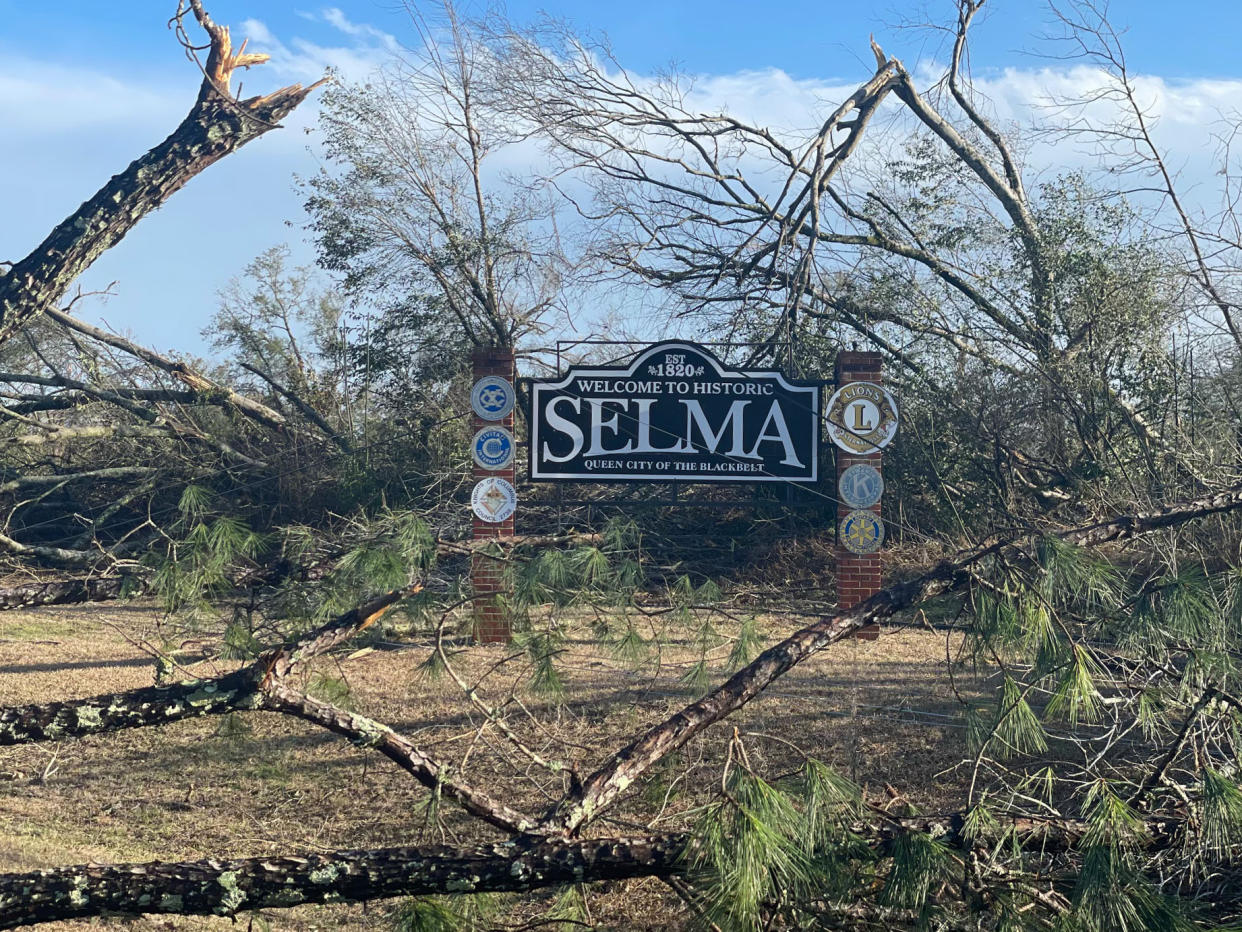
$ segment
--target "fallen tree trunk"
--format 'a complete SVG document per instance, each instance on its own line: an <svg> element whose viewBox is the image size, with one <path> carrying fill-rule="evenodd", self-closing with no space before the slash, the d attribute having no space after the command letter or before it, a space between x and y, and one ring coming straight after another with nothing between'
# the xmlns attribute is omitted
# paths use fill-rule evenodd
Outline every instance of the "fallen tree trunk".
<svg viewBox="0 0 1242 932"><path fill-rule="evenodd" d="M137 594L145 590L146 583L139 577L86 577L56 580L36 581L0 588L0 611L6 611L43 606L109 601L121 598L123 594Z"/></svg>
<svg viewBox="0 0 1242 932"><path fill-rule="evenodd" d="M233 672L208 679L158 685L76 700L0 708L0 746L47 742L127 729L155 726L185 719L245 710L261 710L295 716L313 722L360 745L373 748L403 768L425 786L454 801L481 820L512 835L539 831L535 820L452 775L451 769L420 750L415 744L386 725L306 695L286 684L291 674L307 662L352 639L373 624L399 602L422 589L421 585L412 585L383 594L298 639L281 646Z"/></svg>
<svg viewBox="0 0 1242 932"><path fill-rule="evenodd" d="M677 832L660 835L565 841L523 836L508 842L470 847L424 846L233 859L108 865L89 864L0 876L0 928L106 914L161 913L233 916L239 911L290 907L306 903L339 903L454 892L472 893L532 890L554 885L650 877L675 878L687 873L690 834ZM964 813L945 819L891 819L849 826L877 855L885 856L899 835L915 832L928 834L951 846L985 850L994 837L1011 836L1023 849L1053 854L1071 850L1090 829L1086 823L1069 820L1008 819L987 837L963 838ZM1167 848L1179 843L1184 823L1179 820L1147 820L1148 847Z"/></svg>
<svg viewBox="0 0 1242 932"><path fill-rule="evenodd" d="M465 848L442 846L406 847L292 856L115 865L84 865L0 876L0 930L35 923L118 913L160 913L231 916L239 911L313 903L353 902L400 896L460 892L520 891L578 882L584 879L615 880L680 872L677 862L686 840L682 834L647 838L612 838L567 843L542 841L525 847L511 842Z"/></svg>
<svg viewBox="0 0 1242 932"><path fill-rule="evenodd" d="M620 876L670 876L681 869L686 836L665 836L664 841L612 839L604 844L622 847L589 863L578 854L601 843L572 838L613 803L653 765L741 707L803 659L860 626L887 617L934 594L966 587L987 559L1028 560L1039 535L991 542L964 552L915 579L889 587L855 609L829 616L782 641L700 700L685 707L606 759L585 781L577 782L538 822L470 784L387 726L304 694L288 685L290 674L308 660L349 641L418 586L390 592L234 672L212 680L153 687L83 700L11 708L0 711L0 745L57 740L238 709L255 709L294 715L382 753L417 779L512 838L479 859L478 850L440 849L427 861L427 849L342 852L317 857L275 858L108 867L91 865L0 878L0 927L47 919L117 912L231 913L241 908L378 898L402 894L527 889L547 883L598 881ZM1090 547L1242 508L1242 484L1216 494L1151 512L1123 515L1049 536ZM1011 836L1039 851L1073 850L1087 831L1085 823L1027 818L1011 821ZM883 819L863 832L881 855L895 837L914 831L972 846L978 841L965 839L963 818L940 821ZM1163 848L1180 842L1185 833L1183 821L1159 820L1148 827L1149 844ZM459 871L469 863L474 869L464 877ZM269 872L279 887L265 883Z"/></svg>
<svg viewBox="0 0 1242 932"><path fill-rule="evenodd" d="M418 587L405 587L379 596L301 638L273 650L253 662L227 674L209 680L193 680L136 689L79 700L16 706L0 709L0 746L41 742L164 723L241 709L254 709L262 702L262 688L286 675L298 665L363 631Z"/></svg>

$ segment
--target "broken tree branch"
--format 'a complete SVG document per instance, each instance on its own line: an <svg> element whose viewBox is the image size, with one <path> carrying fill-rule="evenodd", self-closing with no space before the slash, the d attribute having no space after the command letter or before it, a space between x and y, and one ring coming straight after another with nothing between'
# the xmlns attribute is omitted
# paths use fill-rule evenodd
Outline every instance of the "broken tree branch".
<svg viewBox="0 0 1242 932"><path fill-rule="evenodd" d="M323 81L304 87L297 84L243 100L233 97L228 85L234 69L262 63L267 56L232 52L228 28L214 25L194 0L195 15L210 37L208 64L197 100L187 116L171 135L116 175L50 233L43 242L0 277L0 344L10 338L21 326L53 306L65 294L72 282L104 252L120 241L138 221L157 208L196 175L230 153L274 128Z"/></svg>
<svg viewBox="0 0 1242 932"><path fill-rule="evenodd" d="M187 386L197 398L218 403L226 403L241 413L269 427L284 431L288 423L283 415L267 406L242 395L231 388L214 381L181 361L172 359L117 335L85 323L58 309L48 308L45 313L64 326L136 357L170 374Z"/></svg>
<svg viewBox="0 0 1242 932"><path fill-rule="evenodd" d="M976 568L988 558L1001 557L1013 562L1030 552L1041 536L1053 536L1076 546L1096 546L1242 508L1242 483L1210 496L1172 505L1154 512L1118 515L1106 520L1049 535L1032 535L987 543L960 553L917 578L887 587L854 609L825 617L770 648L720 686L652 728L613 755L574 791L547 811L540 827L570 836L594 819L653 765L703 731L741 708L801 661L858 628L885 620L900 610L940 594L964 588L974 578Z"/></svg>
<svg viewBox="0 0 1242 932"><path fill-rule="evenodd" d="M617 880L675 871L685 838L676 835L651 838L608 838L572 843L544 841L523 845L509 842L465 848L443 846L409 847L237 859L114 865L87 865L0 876L0 930L33 923L114 913L165 913L231 916L241 910L294 906L302 903L349 902L391 897L456 892L519 891L578 882L587 877L593 880Z"/></svg>

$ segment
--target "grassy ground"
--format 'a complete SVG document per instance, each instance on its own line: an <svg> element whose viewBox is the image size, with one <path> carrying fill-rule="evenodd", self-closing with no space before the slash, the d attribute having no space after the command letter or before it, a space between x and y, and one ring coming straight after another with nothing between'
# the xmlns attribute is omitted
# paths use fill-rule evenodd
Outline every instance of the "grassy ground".
<svg viewBox="0 0 1242 932"><path fill-rule="evenodd" d="M428 812L426 791L384 759L298 721L264 713L249 713L50 745L0 749L0 871L19 871L74 863L262 855L293 851L478 840L490 836L446 804L439 823ZM925 630L888 631L876 642L844 642L797 668L747 709L687 748L615 810L602 832L676 828L719 784L725 745L737 727L755 768L773 775L797 767L800 757L785 741L827 762L883 799L888 784L922 811L940 811L959 795L965 777L954 765L963 757L961 716L943 667L956 638ZM697 655L675 636L637 667L620 661L592 640L570 641L557 663L566 683L560 700L530 692L528 663L500 646L461 649L452 662L471 682L493 669L485 690L495 701L518 698L534 715L513 720L528 742L587 771L630 736L694 698L682 679ZM439 758L465 763L472 780L515 806L537 814L562 790L555 777L532 769L487 728L451 680L422 673L426 643L386 644L362 655L332 657L316 672L348 681L353 706L402 730ZM142 642L155 638L161 615L151 606L50 608L0 615L0 706L90 696L151 684L155 665ZM655 880L591 888L586 897L592 923L612 929L676 929L685 918L679 901ZM276 929L391 929L392 902L361 907L305 907L266 914ZM514 925L535 917L557 894L502 900L499 921ZM229 920L156 918L125 921L133 929L225 929ZM213 653L216 646L209 634L183 638L187 658ZM197 676L224 669L228 664L201 662L186 667ZM770 642L795 622L771 622L764 633ZM978 686L957 680L959 691ZM722 665L727 643L715 655Z"/></svg>

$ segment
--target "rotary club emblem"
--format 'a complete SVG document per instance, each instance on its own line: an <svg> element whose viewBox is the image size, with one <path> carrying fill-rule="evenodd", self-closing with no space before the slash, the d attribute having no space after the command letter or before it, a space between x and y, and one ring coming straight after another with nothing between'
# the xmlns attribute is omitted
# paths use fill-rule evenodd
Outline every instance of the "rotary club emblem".
<svg viewBox="0 0 1242 932"><path fill-rule="evenodd" d="M877 515L868 510L855 510L846 515L840 523L838 533L841 544L851 553L862 555L873 553L879 550L882 545L884 537L883 523Z"/></svg>
<svg viewBox="0 0 1242 932"><path fill-rule="evenodd" d="M896 404L890 393L879 385L868 382L850 382L838 389L829 400L826 418L829 435L837 446L849 453L863 455L877 452L889 444L897 430L899 421Z"/></svg>

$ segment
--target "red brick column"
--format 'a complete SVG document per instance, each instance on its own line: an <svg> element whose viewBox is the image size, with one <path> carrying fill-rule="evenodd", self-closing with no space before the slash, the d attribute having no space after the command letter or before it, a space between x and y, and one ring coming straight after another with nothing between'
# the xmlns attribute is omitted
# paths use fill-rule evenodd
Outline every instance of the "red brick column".
<svg viewBox="0 0 1242 932"><path fill-rule="evenodd" d="M480 553L474 553L471 562L471 581L474 594L473 607L475 639L481 643L508 642L511 637L510 618L504 606L502 597L506 591L504 562ZM484 376L495 375L505 378L512 384L515 378L514 357L510 349L481 346L472 353L472 385ZM515 515L497 523L487 523L472 514L473 528L472 538L477 541L511 537L515 534ZM489 477L502 478L516 485L516 455L508 467L498 470L483 469L471 461L474 481ZM471 411L471 435L485 427L503 426L513 432L515 415L511 413L501 420L487 421Z"/></svg>
<svg viewBox="0 0 1242 932"><path fill-rule="evenodd" d="M838 541L835 551L837 575L838 609L843 610L851 608L878 592L882 587L882 564L880 552L864 555L853 554ZM882 385L882 356L874 352L843 351L838 354L835 372L837 389L849 382L864 381ZM839 480L846 469L857 463L866 463L882 471L882 453L878 452L858 456L836 446L836 481L833 488L833 497L838 497L837 516L838 525L852 509L839 499ZM873 641L879 637L879 625L869 625L857 630L856 637ZM869 509L879 515L881 510L878 502Z"/></svg>

